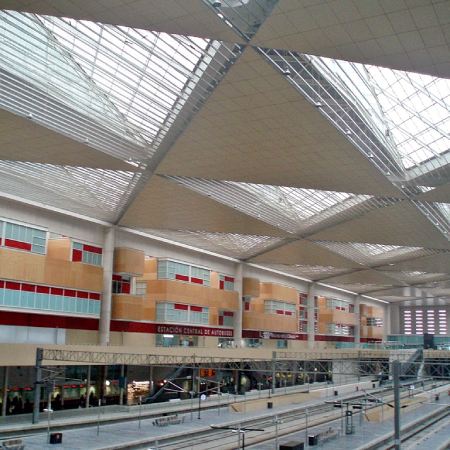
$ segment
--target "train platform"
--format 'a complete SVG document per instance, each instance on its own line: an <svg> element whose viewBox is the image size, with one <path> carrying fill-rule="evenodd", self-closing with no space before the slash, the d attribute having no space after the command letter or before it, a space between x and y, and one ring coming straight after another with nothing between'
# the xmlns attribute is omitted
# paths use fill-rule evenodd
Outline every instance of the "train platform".
<svg viewBox="0 0 450 450"><path fill-rule="evenodd" d="M259 421L272 424L275 415L306 408L314 409L328 401L344 401L351 396L355 395L355 391L337 396L329 387L321 387L326 390L324 397L314 398L295 404L284 405L258 411L237 413L231 412L228 403L234 404L234 396L221 396L220 405L218 399L210 399L204 403L199 413L197 401L193 404L186 400L174 405L163 404L149 405L150 409L137 406L126 408L122 411L100 411L95 418L95 410L88 415L81 416L75 409L72 416L68 411L66 416L53 419L49 413L50 422L41 421L38 426L22 423L0 424L0 432L12 431L11 437L20 437L28 450L48 449L73 450L116 450L128 448L157 449L163 450L171 447L167 440L183 438L192 442L190 448L195 450L226 449L238 448L237 441L238 437L229 430L222 432L223 439L216 439L214 447L203 438L212 434L211 425L236 429L248 426ZM355 433L351 435L342 435L323 444L324 448L336 449L351 445L353 449L364 448L366 444L378 438L379 431L383 430L382 434L393 430L393 420L382 423L355 423ZM305 442L309 434L314 435L326 430L331 425L315 426L313 417L310 427L305 431L283 438L283 424L279 426L280 434L279 443L295 440ZM412 416L409 420L420 418L423 413L437 407L445 408L449 398L443 396L439 406L432 404L424 404L412 412ZM154 426L155 417L177 414L185 419L180 423L164 426ZM274 440L248 447L261 450L275 449ZM56 433L61 433L62 442L57 444L49 444L48 437ZM256 399L260 397L269 403L273 396L269 397L269 391L262 391L253 395ZM252 436L257 437L259 432L248 432L247 439L249 445ZM333 426L337 428L342 427L338 417ZM290 395L287 391L281 390L277 396ZM410 413L404 413L402 417L402 424L406 419ZM236 396L236 404L246 401ZM358 421L358 415L354 416L354 423ZM274 433L272 428L269 434L273 437Z"/></svg>

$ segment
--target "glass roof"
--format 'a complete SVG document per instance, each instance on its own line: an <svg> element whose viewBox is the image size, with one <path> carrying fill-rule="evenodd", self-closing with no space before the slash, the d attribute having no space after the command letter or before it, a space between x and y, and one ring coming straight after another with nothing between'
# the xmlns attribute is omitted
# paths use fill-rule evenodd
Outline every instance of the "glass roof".
<svg viewBox="0 0 450 450"><path fill-rule="evenodd" d="M423 176L438 180L443 173L432 173L450 164L450 84L450 80L374 66L360 64L280 50L258 48L259 52L279 70L295 88L299 91L359 149L386 176L403 189L407 189L410 184L421 191L421 184L427 185Z"/></svg>
<svg viewBox="0 0 450 450"><path fill-rule="evenodd" d="M211 180L173 176L164 177L220 202L237 209L253 217L291 233L313 233L322 228L340 223L350 218L354 218L393 203L396 199L377 198L369 195L358 195L341 192L256 184L240 182Z"/></svg>
<svg viewBox="0 0 450 450"><path fill-rule="evenodd" d="M77 20L4 11L0 11L0 68L40 89L41 103L47 96L57 100L83 116L86 127L92 126L87 118L103 128L98 134L104 134L106 129L135 145L134 153L121 152L115 149L112 143L101 150L136 166L147 163L177 118L181 114L183 126L206 99L224 73L223 69L240 50L239 46L201 39ZM58 113L59 120L75 121L74 113L65 111L65 116ZM87 137L82 126L77 139L84 141ZM28 111L34 108L33 98L27 98ZM19 109L16 113L24 113Z"/></svg>
<svg viewBox="0 0 450 450"><path fill-rule="evenodd" d="M437 280L450 277L448 274L442 273L430 273L419 271L380 271L390 277L406 283L413 284L423 283L429 281Z"/></svg>
<svg viewBox="0 0 450 450"><path fill-rule="evenodd" d="M250 41L277 3L280 0L203 0L216 14L222 20L242 38L246 41Z"/></svg>
<svg viewBox="0 0 450 450"><path fill-rule="evenodd" d="M233 258L244 260L256 255L279 243L283 242L282 238L266 236L245 235L183 230L167 230L143 228L139 228L140 231L174 241L199 248Z"/></svg>
<svg viewBox="0 0 450 450"><path fill-rule="evenodd" d="M374 122L381 130L391 138L402 159L405 168L409 169L446 152L450 149L450 80L433 77L429 75L400 71L382 67L352 63L326 58L311 57L312 62L321 64L341 82L341 87L351 91L361 103L370 108Z"/></svg>
<svg viewBox="0 0 450 450"><path fill-rule="evenodd" d="M422 247L408 247L389 245L362 243L330 242L329 241L312 241L315 243L361 264L369 266L378 265L389 263L395 263L411 259L435 255L441 253L447 252L447 250L420 248Z"/></svg>
<svg viewBox="0 0 450 450"><path fill-rule="evenodd" d="M352 271L352 269L334 267L330 266L324 266L296 265L290 265L274 263L258 263L258 265L276 270L281 272L290 274L296 276L306 278L312 280L319 280L331 276L335 276L344 274L348 272Z"/></svg>
<svg viewBox="0 0 450 450"><path fill-rule="evenodd" d="M6 161L0 161L0 191L13 196L17 196L54 207L110 222L114 222L118 212L127 202L135 186L140 182L144 182L148 179L148 175L139 173L66 166L59 166L47 164Z"/></svg>

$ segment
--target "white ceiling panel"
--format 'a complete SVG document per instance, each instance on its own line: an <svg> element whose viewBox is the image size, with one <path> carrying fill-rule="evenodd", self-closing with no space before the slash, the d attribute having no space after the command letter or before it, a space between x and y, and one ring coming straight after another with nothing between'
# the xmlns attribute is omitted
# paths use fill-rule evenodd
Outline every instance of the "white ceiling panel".
<svg viewBox="0 0 450 450"><path fill-rule="evenodd" d="M222 233L247 234L251 230L253 235L257 235L277 237L288 237L287 233L204 196L200 195L177 184L159 177L152 177L145 187L140 193L119 223L119 225L142 228L201 231Z"/></svg>
<svg viewBox="0 0 450 450"><path fill-rule="evenodd" d="M448 33L450 22L450 4L446 1L432 1L406 2L402 0L377 0L363 1L357 0L310 2L306 1L280 0L275 9L252 41L253 45L282 49L356 62L366 63L403 70L425 73L436 76L450 78L450 51Z"/></svg>
<svg viewBox="0 0 450 450"><path fill-rule="evenodd" d="M361 265L308 241L300 240L269 251L249 260L249 262L260 263L273 263L295 265L330 266L338 268L356 269L361 267Z"/></svg>
<svg viewBox="0 0 450 450"><path fill-rule="evenodd" d="M327 190L382 196L403 197L401 193L379 172L367 158L363 157L345 137L323 118L319 111L289 84L283 75L275 71L252 48L248 48L230 70L158 168L158 174L178 175L182 176Z"/></svg>
<svg viewBox="0 0 450 450"><path fill-rule="evenodd" d="M450 243L416 207L408 202L400 202L390 206L337 226L311 236L309 239L340 242L355 242L398 246L415 247L419 246L433 249L450 249Z"/></svg>
<svg viewBox="0 0 450 450"><path fill-rule="evenodd" d="M238 35L228 26L202 1L184 0L110 0L106 1L98 0L87 0L55 1L39 0L31 2L24 0L13 1L7 0L0 0L0 9L7 9L19 11L105 23L162 32L182 34L192 36L236 42L242 41Z"/></svg>

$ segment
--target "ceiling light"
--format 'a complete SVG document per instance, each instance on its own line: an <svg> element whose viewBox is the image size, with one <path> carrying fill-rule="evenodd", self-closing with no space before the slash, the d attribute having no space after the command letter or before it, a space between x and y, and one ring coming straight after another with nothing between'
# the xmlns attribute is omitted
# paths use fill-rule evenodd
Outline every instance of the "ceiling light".
<svg viewBox="0 0 450 450"><path fill-rule="evenodd" d="M33 114L32 113L28 113L27 118L28 119L32 119L33 118Z"/></svg>
<svg viewBox="0 0 450 450"><path fill-rule="evenodd" d="M374 159L374 155L371 153L370 152L367 156L367 157L372 159L373 157Z"/></svg>
<svg viewBox="0 0 450 450"><path fill-rule="evenodd" d="M323 106L324 105L320 102L315 103L315 106L318 107L318 108Z"/></svg>
<svg viewBox="0 0 450 450"><path fill-rule="evenodd" d="M216 8L218 8L222 6L222 5L221 1L214 1L213 3L212 1L212 6Z"/></svg>

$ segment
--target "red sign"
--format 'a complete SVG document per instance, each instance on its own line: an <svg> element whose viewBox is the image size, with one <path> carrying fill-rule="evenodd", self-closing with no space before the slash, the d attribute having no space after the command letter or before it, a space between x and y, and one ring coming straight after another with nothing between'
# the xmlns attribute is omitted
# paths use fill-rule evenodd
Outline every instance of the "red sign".
<svg viewBox="0 0 450 450"><path fill-rule="evenodd" d="M291 332L293 333L273 332L269 331L247 330L242 330L242 338L261 339L270 339L303 340L307 340L307 334L302 334Z"/></svg>
<svg viewBox="0 0 450 450"><path fill-rule="evenodd" d="M156 328L155 333L158 334L190 335L200 336L223 337L233 337L234 333L233 329L212 328L206 327L199 327L187 325L156 324L154 324Z"/></svg>

